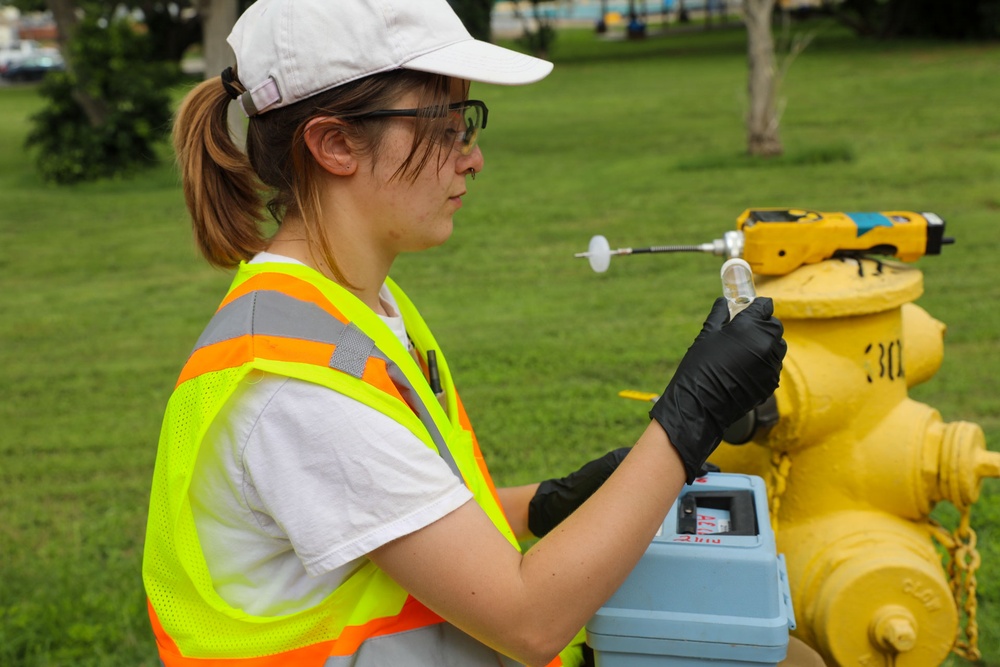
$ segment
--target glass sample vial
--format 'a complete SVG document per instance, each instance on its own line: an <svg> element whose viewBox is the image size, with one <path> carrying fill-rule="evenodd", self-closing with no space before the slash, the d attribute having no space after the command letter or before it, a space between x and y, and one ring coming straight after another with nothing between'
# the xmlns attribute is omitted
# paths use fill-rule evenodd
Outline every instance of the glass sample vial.
<svg viewBox="0 0 1000 667"><path fill-rule="evenodd" d="M751 267L745 260L738 258L731 258L724 263L721 270L721 277L723 289L723 295L727 300L730 313L730 320L752 303L756 296L756 292Z"/></svg>

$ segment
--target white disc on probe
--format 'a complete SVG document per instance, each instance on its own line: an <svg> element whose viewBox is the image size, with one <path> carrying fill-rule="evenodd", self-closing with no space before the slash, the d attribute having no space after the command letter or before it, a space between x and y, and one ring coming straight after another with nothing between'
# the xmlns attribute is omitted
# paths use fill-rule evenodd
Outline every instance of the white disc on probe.
<svg viewBox="0 0 1000 667"><path fill-rule="evenodd" d="M597 235L591 238L588 248L588 261L593 271L600 273L605 272L609 268L611 256L610 246L606 238L602 235Z"/></svg>

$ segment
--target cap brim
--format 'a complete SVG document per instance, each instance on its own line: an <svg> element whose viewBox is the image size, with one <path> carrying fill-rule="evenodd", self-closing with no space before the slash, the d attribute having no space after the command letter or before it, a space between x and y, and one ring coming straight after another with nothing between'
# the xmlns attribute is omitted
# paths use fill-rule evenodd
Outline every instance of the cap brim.
<svg viewBox="0 0 1000 667"><path fill-rule="evenodd" d="M520 85L533 83L542 79L552 71L553 63L486 42L471 39L457 42L421 55L401 64L402 68L428 72L478 82L505 85Z"/></svg>

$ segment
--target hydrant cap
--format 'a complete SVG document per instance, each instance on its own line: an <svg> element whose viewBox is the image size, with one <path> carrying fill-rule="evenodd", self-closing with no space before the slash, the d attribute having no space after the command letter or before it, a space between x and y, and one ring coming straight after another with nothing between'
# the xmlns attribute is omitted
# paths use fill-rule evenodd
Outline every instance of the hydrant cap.
<svg viewBox="0 0 1000 667"><path fill-rule="evenodd" d="M781 276L759 276L757 280L757 292L774 300L775 316L784 319L820 319L873 314L897 308L920 297L923 292L923 277L921 272L912 266L891 262L882 262L880 272L874 260L833 259L803 266L791 273Z"/></svg>

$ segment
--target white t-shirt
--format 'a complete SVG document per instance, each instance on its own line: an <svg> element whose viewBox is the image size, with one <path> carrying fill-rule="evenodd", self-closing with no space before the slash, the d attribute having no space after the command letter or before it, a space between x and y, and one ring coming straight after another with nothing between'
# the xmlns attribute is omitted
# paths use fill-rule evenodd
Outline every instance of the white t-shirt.
<svg viewBox="0 0 1000 667"><path fill-rule="evenodd" d="M473 496L439 456L403 426L369 406L320 385L256 371L243 381L211 426L199 453L190 490L194 520L213 582L220 596L234 607L261 616L285 614L310 607L326 597L378 547L430 524L469 501ZM380 295L391 316L382 318L407 346L406 331L391 294L383 285ZM295 260L263 252L250 262Z"/></svg>

